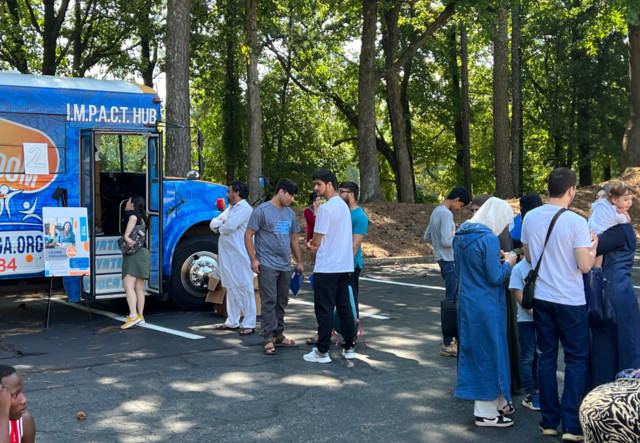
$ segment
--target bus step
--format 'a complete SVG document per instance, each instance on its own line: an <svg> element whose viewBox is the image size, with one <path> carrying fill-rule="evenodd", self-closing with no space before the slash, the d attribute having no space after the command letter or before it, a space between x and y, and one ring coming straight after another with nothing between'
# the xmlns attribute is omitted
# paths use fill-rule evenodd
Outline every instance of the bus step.
<svg viewBox="0 0 640 443"><path fill-rule="evenodd" d="M122 283L122 277L120 272L113 274L108 274L96 275L95 279L96 281L96 289L95 294L97 299L116 298L125 297L125 292ZM83 282L84 292L89 293L90 291L90 276L83 276ZM145 279L143 287L143 290L147 295L148 291L148 285Z"/></svg>
<svg viewBox="0 0 640 443"><path fill-rule="evenodd" d="M95 250L96 256L109 255L122 255L120 250L119 250L117 242L120 236L101 236L95 238Z"/></svg>

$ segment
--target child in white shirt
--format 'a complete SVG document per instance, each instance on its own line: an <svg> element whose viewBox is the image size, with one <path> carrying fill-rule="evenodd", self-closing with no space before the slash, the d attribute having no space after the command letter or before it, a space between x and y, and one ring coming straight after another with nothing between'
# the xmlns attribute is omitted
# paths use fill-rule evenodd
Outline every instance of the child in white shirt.
<svg viewBox="0 0 640 443"><path fill-rule="evenodd" d="M588 222L589 228L599 235L608 229L618 224L630 223L630 217L628 211L632 205L635 192L632 187L622 182L612 182L608 190L606 199L599 199L593 206L593 213ZM603 256L597 256L595 266L602 267Z"/></svg>

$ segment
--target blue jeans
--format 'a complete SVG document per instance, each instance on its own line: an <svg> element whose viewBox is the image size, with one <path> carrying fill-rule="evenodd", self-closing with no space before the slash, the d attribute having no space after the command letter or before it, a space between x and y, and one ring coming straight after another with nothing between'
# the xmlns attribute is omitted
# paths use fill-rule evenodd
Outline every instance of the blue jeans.
<svg viewBox="0 0 640 443"><path fill-rule="evenodd" d="M538 349L538 381L540 389L540 403L542 418L541 426L546 429L556 429L561 421L563 432L582 435L578 414L579 407L583 398L589 353L589 333L586 306L570 306L539 300L534 300L534 316ZM559 401L557 377L558 341L562 344L564 350L565 372L565 381L561 406Z"/></svg>
<svg viewBox="0 0 640 443"><path fill-rule="evenodd" d="M449 261L439 260L438 263L440 267L442 277L445 281L446 295L446 299L454 299L456 294L457 288L457 279L455 269L455 262ZM443 341L445 346L449 346L453 341L453 337L443 337Z"/></svg>
<svg viewBox="0 0 640 443"><path fill-rule="evenodd" d="M520 344L520 352L519 367L522 385L526 395L532 394L538 389L537 368L538 359L536 349L535 324L533 321L527 321L525 322L518 322L518 328Z"/></svg>

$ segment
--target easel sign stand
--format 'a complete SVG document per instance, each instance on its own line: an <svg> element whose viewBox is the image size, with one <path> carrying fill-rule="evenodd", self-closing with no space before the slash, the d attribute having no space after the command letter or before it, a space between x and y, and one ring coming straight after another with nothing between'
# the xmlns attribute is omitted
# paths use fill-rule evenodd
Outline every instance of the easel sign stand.
<svg viewBox="0 0 640 443"><path fill-rule="evenodd" d="M43 207L43 231L45 242L45 276L51 279L50 284L45 322L46 333L45 337L48 339L53 282L54 277L81 276L90 274L90 243L89 238L87 208L68 208L67 189L58 187L51 197L59 202L57 207ZM95 336L95 331L88 299L85 295L86 306L88 311L93 333Z"/></svg>

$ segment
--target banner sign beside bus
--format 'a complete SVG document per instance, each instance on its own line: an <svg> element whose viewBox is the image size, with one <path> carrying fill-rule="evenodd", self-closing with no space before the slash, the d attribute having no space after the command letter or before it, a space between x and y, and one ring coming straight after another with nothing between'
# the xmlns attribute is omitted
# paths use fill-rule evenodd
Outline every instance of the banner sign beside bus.
<svg viewBox="0 0 640 443"><path fill-rule="evenodd" d="M61 276L88 275L90 271L90 247L87 212L87 208L48 207L43 208L44 260L45 273L46 277Z"/></svg>

